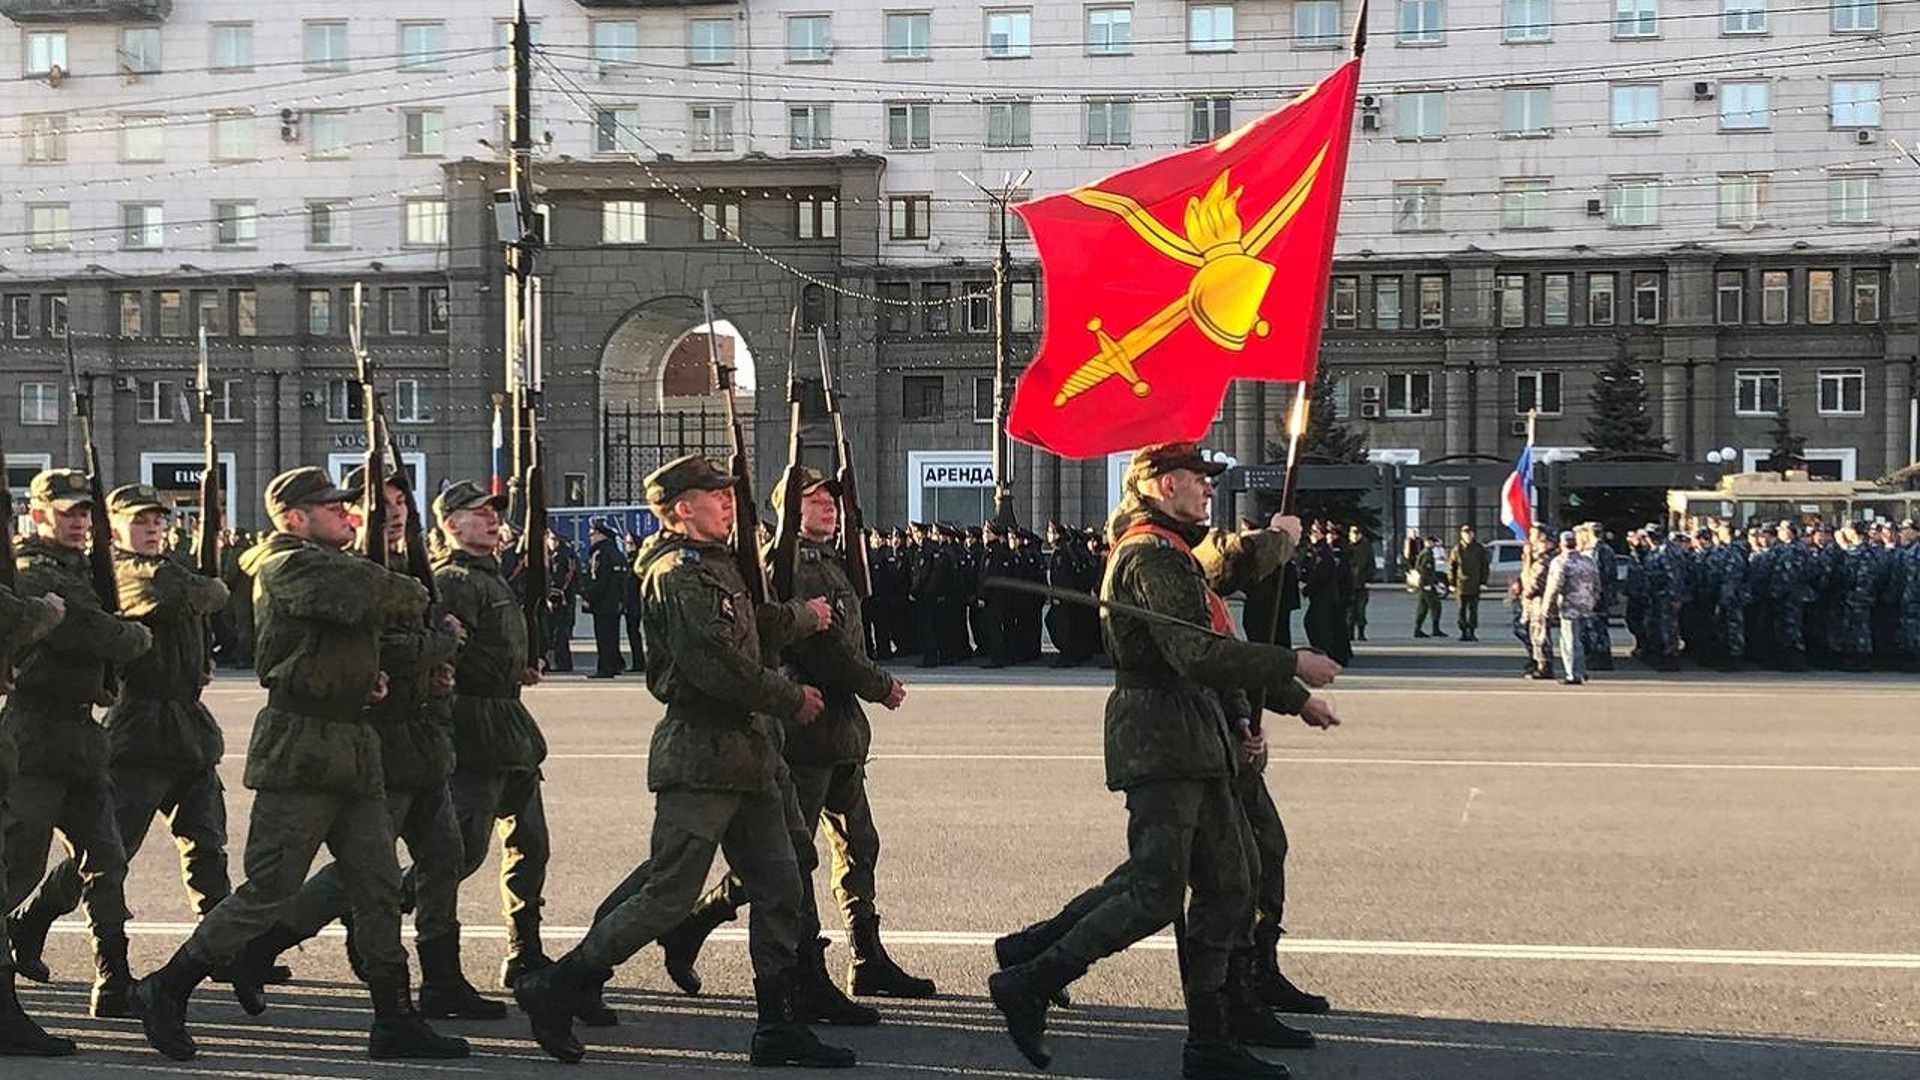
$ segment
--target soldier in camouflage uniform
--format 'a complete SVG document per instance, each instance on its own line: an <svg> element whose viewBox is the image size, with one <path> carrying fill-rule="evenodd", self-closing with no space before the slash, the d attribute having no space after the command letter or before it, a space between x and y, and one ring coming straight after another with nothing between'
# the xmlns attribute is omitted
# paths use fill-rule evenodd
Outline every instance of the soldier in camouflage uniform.
<svg viewBox="0 0 1920 1080"><path fill-rule="evenodd" d="M1550 533L1544 525L1535 525L1530 531L1520 576L1520 608L1528 648L1529 662L1523 673L1528 679L1545 680L1553 678L1550 642L1550 621L1547 616L1546 582L1554 551Z"/></svg>
<svg viewBox="0 0 1920 1080"><path fill-rule="evenodd" d="M1783 671L1803 671L1808 667L1804 629L1805 610L1810 596L1814 568L1809 550L1798 541L1798 526L1782 520L1775 530L1778 544L1773 553L1770 565L1769 583L1772 590L1770 609L1776 665Z"/></svg>
<svg viewBox="0 0 1920 1080"><path fill-rule="evenodd" d="M1901 521L1900 530L1901 547L1897 550L1898 568L1894 578L1899 588L1897 642L1902 668L1909 672L1920 671L1920 525L1909 519Z"/></svg>
<svg viewBox="0 0 1920 1080"><path fill-rule="evenodd" d="M1843 553L1837 577L1837 595L1826 620L1828 641L1842 670L1850 672L1871 671L1873 646L1871 621L1875 581L1878 567L1871 540L1865 535L1865 526L1856 522L1843 527L1838 533L1837 546Z"/></svg>
<svg viewBox="0 0 1920 1080"><path fill-rule="evenodd" d="M1723 671L1738 670L1743 663L1747 647L1745 615L1749 597L1747 553L1730 524L1721 521L1716 528L1716 543L1708 555L1708 569L1717 587L1714 603L1714 631L1720 646L1719 661Z"/></svg>
<svg viewBox="0 0 1920 1080"><path fill-rule="evenodd" d="M105 717L117 828L129 864L142 845L156 813L164 814L178 849L190 907L200 917L230 893L224 789L216 769L225 749L218 723L199 699L211 675L209 621L228 602L229 590L220 580L201 576L162 552L167 511L156 488L130 484L109 493L107 503L114 530L115 566L121 616L140 620L153 633L153 648L125 668L122 692ZM42 882L37 896L16 921L15 963L23 975L43 982L50 976L40 954L52 921L75 909L88 894L77 861L69 857L53 868ZM109 1010L124 1015L123 998L132 981L115 979L110 971L125 943L98 939L94 944L103 982L115 984Z"/></svg>
<svg viewBox="0 0 1920 1080"><path fill-rule="evenodd" d="M1646 542L1641 555L1641 588L1645 606L1643 617L1646 636L1641 643L1642 659L1655 670L1671 672L1679 669L1679 609L1686 595L1685 571L1674 548L1667 543L1664 529L1650 525L1645 531Z"/></svg>
<svg viewBox="0 0 1920 1080"><path fill-rule="evenodd" d="M1106 612L1103 622L1117 681L1106 710L1107 786L1127 795L1130 859L1096 891L1099 901L1037 955L1004 968L989 979L989 990L1020 1053L1041 1069L1052 1060L1044 1033L1048 1001L1100 959L1115 954L1178 918L1190 887L1184 970L1189 1026L1182 1071L1188 1077L1281 1078L1287 1070L1250 1055L1231 1033L1227 987L1231 957L1248 943L1252 912L1253 842L1233 784L1241 761L1259 757L1265 741L1229 720L1248 717L1247 692L1263 692L1275 711L1300 712L1309 723L1327 727L1338 721L1294 676L1326 682L1338 668L1326 659L1236 639L1224 601L1211 591L1191 547L1205 537L1213 477L1225 469L1189 442L1151 446L1136 453L1125 478L1123 500L1109 527L1116 543L1103 586L1103 599L1156 610L1192 629Z"/></svg>
<svg viewBox="0 0 1920 1080"><path fill-rule="evenodd" d="M1594 559L1599 575L1600 592L1596 611L1581 623L1587 667L1594 671L1610 671L1614 669L1609 621L1611 612L1619 597L1618 554L1608 539L1605 527L1597 522L1588 522L1575 529L1579 547Z"/></svg>
<svg viewBox="0 0 1920 1080"><path fill-rule="evenodd" d="M22 597L0 584L0 694L10 690L15 656L53 631L66 613L66 601L58 592ZM49 1034L27 1015L18 1000L10 949L0 947L0 1056L64 1056L74 1054L78 1047L70 1040ZM7 730L0 727L0 806L4 806L16 765L17 751ZM0 883L7 879L4 834L0 832ZM8 520L0 523L0 528L11 528L11 499L6 499Z"/></svg>
<svg viewBox="0 0 1920 1080"><path fill-rule="evenodd" d="M401 878L384 791L380 740L365 710L388 689L379 665L381 631L394 620L421 618L429 597L420 583L343 550L355 537L348 503L357 493L337 488L324 470L305 466L281 474L268 484L264 503L278 530L242 558L255 586L258 667L268 694L250 739L244 781L255 793L245 853L246 881L208 914L165 966L136 985L133 996L149 1045L173 1060L191 1060L197 1049L185 1023L190 992L219 964L231 964L273 925L285 904L298 893L323 842L341 865L354 910L357 954L376 1010L368 1049L373 1058L464 1058L466 1042L434 1033L414 1008L400 932Z"/></svg>
<svg viewBox="0 0 1920 1080"><path fill-rule="evenodd" d="M794 1015L795 961L801 937L801 876L779 776L782 719L804 727L819 717L826 703L820 689L795 683L764 664L762 650L829 627L833 610L823 598L755 606L727 541L736 519L730 472L695 454L671 461L646 477L648 501L663 529L647 539L638 561L648 640L648 689L667 705L649 746L648 787L657 795L648 876L637 892L597 919L581 944L551 966L520 976L514 992L544 1050L564 1062L585 1056L571 1025L580 1004L591 1001L617 965L680 923L694 906L716 853L722 851L750 901L749 934L758 1016L749 1058L755 1065L851 1066L854 1053L822 1044Z"/></svg>
<svg viewBox="0 0 1920 1080"><path fill-rule="evenodd" d="M148 652L153 634L144 624L107 614L89 576L87 543L111 544L111 537L91 537L92 496L85 472L59 468L37 474L31 485L34 535L22 539L16 551L17 589L22 595L60 594L67 603L67 615L55 630L21 657L15 689L0 714L0 736L18 747L18 772L11 786L5 823L5 848L10 856L4 910L11 911L30 893L42 874L55 831L77 864L84 885L83 902L94 943L96 970L90 1005L95 1017L130 1017L124 884L127 862L118 829L107 733L92 719L93 704L113 705L114 670ZM34 931L10 920L9 933L18 954L38 961L38 944L29 940Z"/></svg>

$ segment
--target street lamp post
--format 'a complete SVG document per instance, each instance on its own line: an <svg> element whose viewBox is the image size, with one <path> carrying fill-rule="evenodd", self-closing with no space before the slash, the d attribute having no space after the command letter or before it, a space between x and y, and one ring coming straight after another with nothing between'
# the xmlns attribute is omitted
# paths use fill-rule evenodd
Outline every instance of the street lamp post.
<svg viewBox="0 0 1920 1080"><path fill-rule="evenodd" d="M999 217L999 245L995 264L993 289L995 360L994 391L994 419L991 444L994 497L993 521L998 527L1017 524L1011 492L1012 474L1010 441L1006 431L1009 405L1008 392L1009 339L1011 334L1011 311L1008 294L1011 259L1008 239L1010 204L1013 193L1024 185L1031 176L1031 170L1024 170L1016 179L1009 174L999 192L988 189L964 173L959 174L992 202Z"/></svg>

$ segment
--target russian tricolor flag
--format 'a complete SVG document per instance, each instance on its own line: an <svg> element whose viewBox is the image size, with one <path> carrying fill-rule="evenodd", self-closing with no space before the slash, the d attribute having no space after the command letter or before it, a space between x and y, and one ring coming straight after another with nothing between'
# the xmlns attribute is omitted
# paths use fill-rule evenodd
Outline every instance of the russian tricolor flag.
<svg viewBox="0 0 1920 1080"><path fill-rule="evenodd" d="M508 467L504 434L502 409L498 403L495 403L492 424L492 461L491 494L502 497L506 492L506 475Z"/></svg>
<svg viewBox="0 0 1920 1080"><path fill-rule="evenodd" d="M1514 470L1503 483L1500 496L1500 515L1502 523L1510 529L1518 540L1525 542L1531 533L1533 522L1531 506L1532 493L1531 474L1533 459L1533 442L1531 436L1520 454Z"/></svg>

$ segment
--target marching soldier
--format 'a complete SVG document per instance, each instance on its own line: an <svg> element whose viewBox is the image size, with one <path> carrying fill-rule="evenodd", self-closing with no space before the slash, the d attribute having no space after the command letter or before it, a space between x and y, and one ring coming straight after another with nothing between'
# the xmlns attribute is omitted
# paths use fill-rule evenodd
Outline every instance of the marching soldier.
<svg viewBox="0 0 1920 1080"><path fill-rule="evenodd" d="M1849 523L1838 532L1838 547L1843 552L1836 576L1836 598L1826 621L1829 642L1843 671L1866 672L1872 669L1873 639L1871 621L1875 578L1878 569L1875 556L1862 523Z"/></svg>
<svg viewBox="0 0 1920 1080"><path fill-rule="evenodd" d="M245 854L246 880L207 916L163 968L137 983L132 995L149 1044L171 1060L191 1060L197 1048L185 1024L191 991L218 965L230 965L273 925L284 905L298 893L323 841L339 862L353 903L357 955L376 1010L368 1048L372 1058L458 1058L469 1053L465 1040L435 1034L414 1008L400 932L401 878L384 791L379 738L365 708L385 696L388 681L379 667L381 632L392 620L421 617L429 599L421 584L342 550L355 538L348 503L358 493L338 488L321 468L302 467L280 474L268 486L264 502L277 531L241 560L255 580L258 667L269 696L254 725L244 779L255 794Z"/></svg>
<svg viewBox="0 0 1920 1080"><path fill-rule="evenodd" d="M113 705L109 674L149 651L154 638L146 625L106 613L89 576L87 543L110 544L111 537L92 537L92 500L86 472L55 468L36 475L31 486L31 514L35 533L21 540L16 550L17 590L21 595L59 594L68 608L58 628L22 655L15 687L0 715L0 738L18 747L18 770L9 790L4 847L10 857L4 909L11 912L29 894L43 872L55 829L81 868L82 902L94 940L96 975L90 1002L92 1016L130 1017L124 884L127 857L118 830L107 733L92 719L93 704ZM10 920L9 933L17 953L37 963L45 932Z"/></svg>
<svg viewBox="0 0 1920 1080"><path fill-rule="evenodd" d="M0 694L10 690L15 656L50 633L66 614L66 601L57 591L40 596L21 596L0 585ZM49 1034L25 1013L18 999L10 948L0 948L0 1056L67 1056L78 1050L73 1041ZM7 729L0 726L0 804L4 804L14 772L17 750ZM0 882L6 881L5 836L0 833ZM5 509L9 520L0 523L0 528L11 528L11 505Z"/></svg>
<svg viewBox="0 0 1920 1080"><path fill-rule="evenodd" d="M1783 519L1776 528L1777 545L1772 559L1770 580L1776 661L1780 670L1792 672L1803 671L1807 669L1807 648L1804 635L1805 613L1814 575L1812 555L1798 540L1798 526Z"/></svg>
<svg viewBox="0 0 1920 1080"><path fill-rule="evenodd" d="M1748 559L1745 549L1736 539L1733 527L1723 521L1717 526L1716 543L1708 555L1707 569L1717 587L1714 612L1715 633L1723 651L1719 659L1724 671L1737 671L1744 661L1746 650L1746 607L1749 602Z"/></svg>

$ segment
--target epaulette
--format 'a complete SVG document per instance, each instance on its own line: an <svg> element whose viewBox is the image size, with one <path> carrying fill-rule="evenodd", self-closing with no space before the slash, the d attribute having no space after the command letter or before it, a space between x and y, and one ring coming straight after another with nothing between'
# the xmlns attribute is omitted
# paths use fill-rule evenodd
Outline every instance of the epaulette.
<svg viewBox="0 0 1920 1080"><path fill-rule="evenodd" d="M700 555L697 549L690 547L684 547L679 553L679 560L682 565L688 565L700 563Z"/></svg>
<svg viewBox="0 0 1920 1080"><path fill-rule="evenodd" d="M822 559L822 553L819 549L804 548L799 552L801 561L807 563L819 563Z"/></svg>
<svg viewBox="0 0 1920 1080"><path fill-rule="evenodd" d="M31 568L48 568L59 570L63 569L62 564L56 559L50 556L42 554L27 554L20 557L20 568L24 569Z"/></svg>

